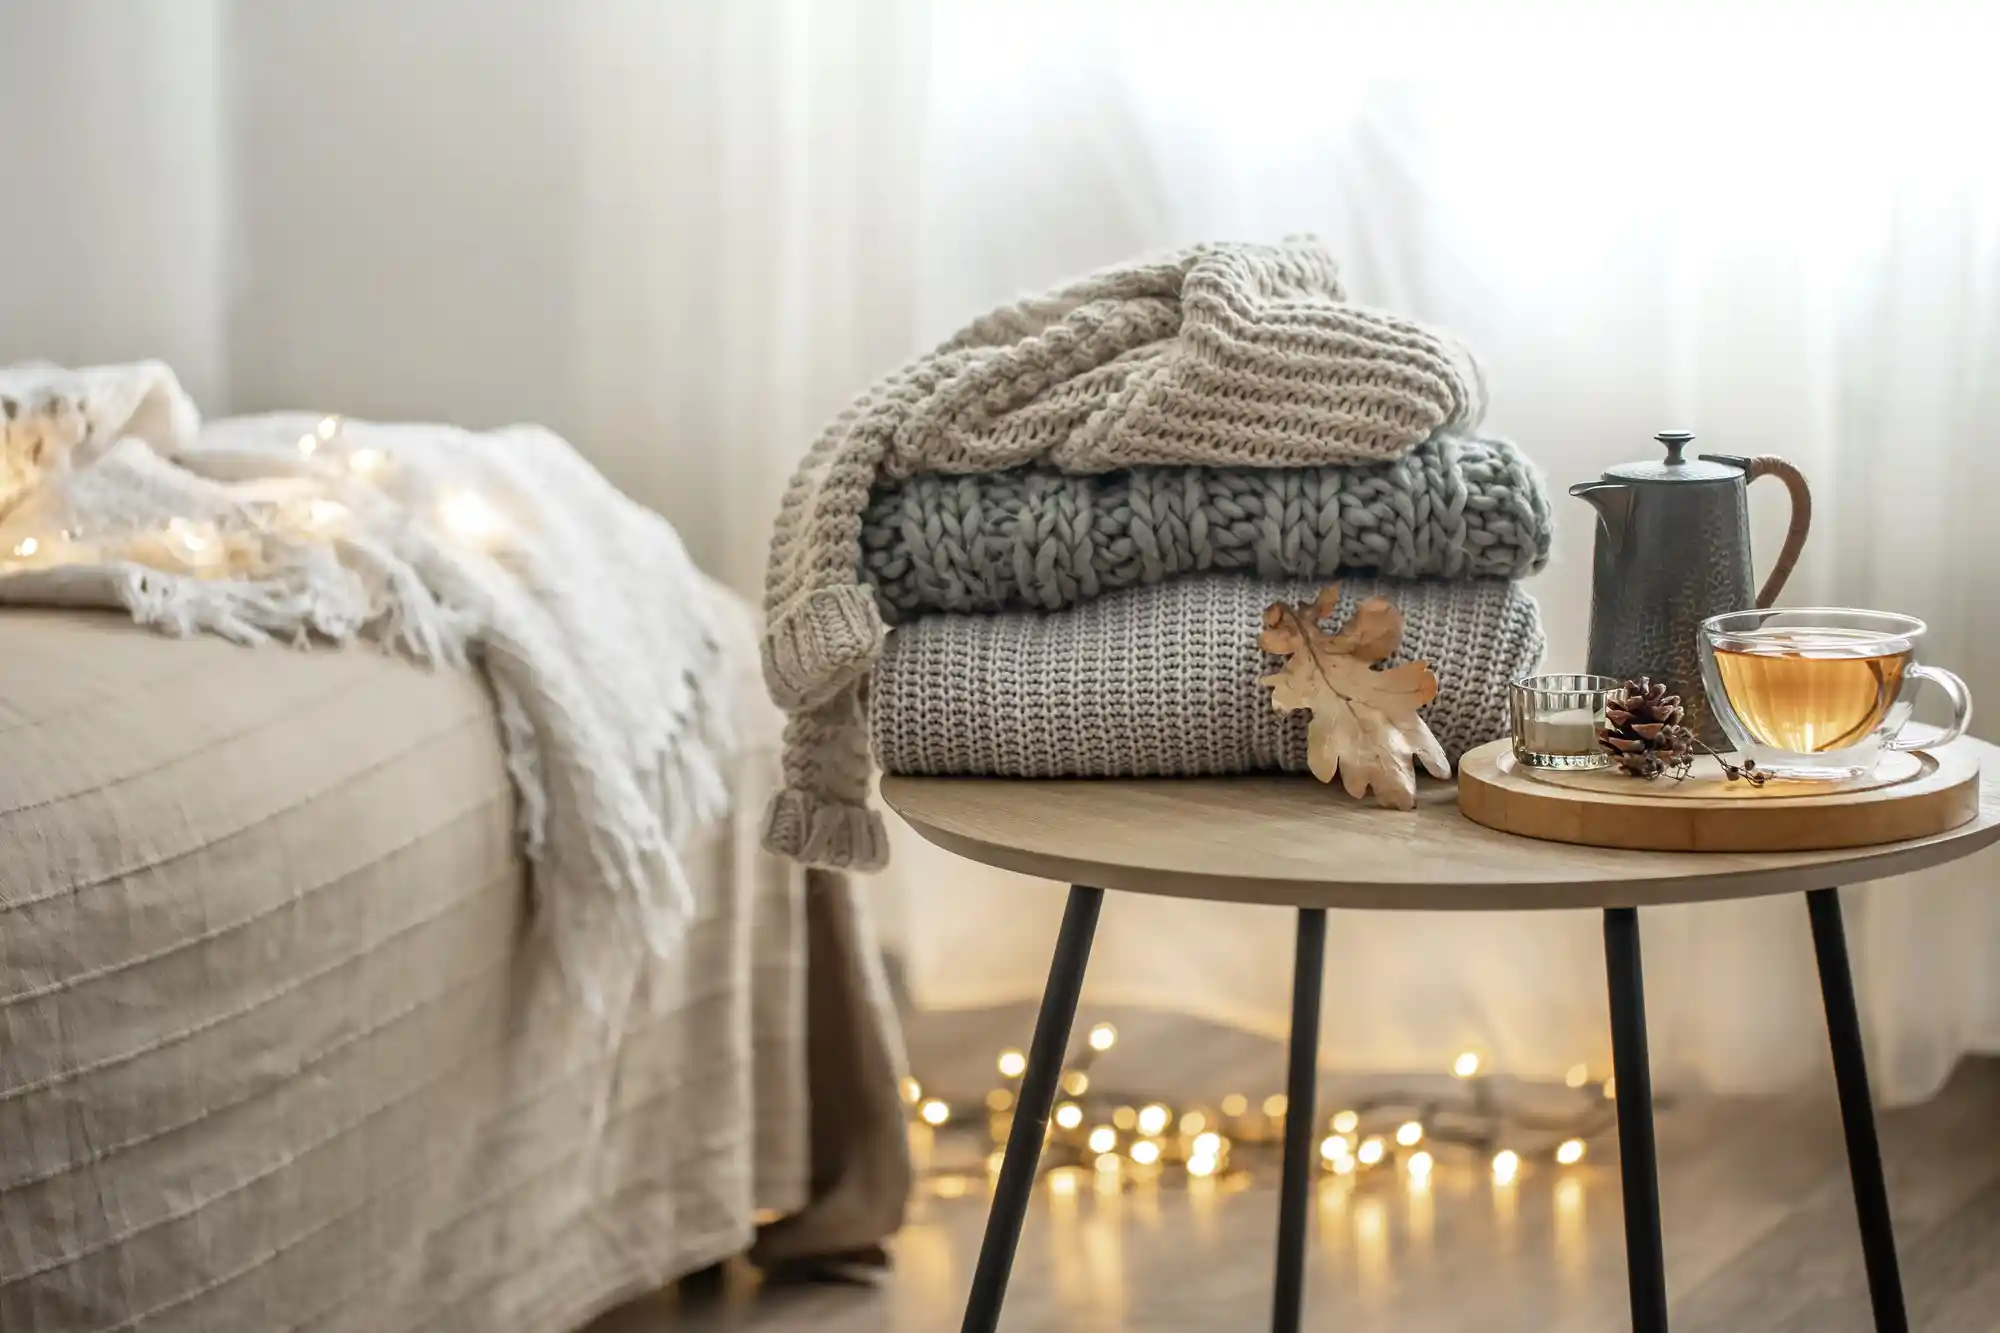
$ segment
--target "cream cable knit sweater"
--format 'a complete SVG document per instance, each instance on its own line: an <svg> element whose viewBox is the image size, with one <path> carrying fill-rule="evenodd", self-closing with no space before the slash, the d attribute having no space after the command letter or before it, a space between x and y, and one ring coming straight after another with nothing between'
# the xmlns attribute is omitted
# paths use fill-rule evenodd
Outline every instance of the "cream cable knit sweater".
<svg viewBox="0 0 2000 1333"><path fill-rule="evenodd" d="M767 812L765 846L815 865L875 869L887 859L884 826L866 806L869 768L860 689L882 649L886 628L862 576L861 529L869 494L877 482L925 472L977 473L1036 463L1085 474L1144 464L1291 467L1399 458L1440 428L1470 430L1484 412L1483 387L1470 356L1451 340L1403 318L1348 303L1330 257L1313 242L1210 246L1104 270L1053 293L996 310L863 394L817 440L793 477L776 521L767 576L763 669L772 698L788 713L784 787Z"/></svg>

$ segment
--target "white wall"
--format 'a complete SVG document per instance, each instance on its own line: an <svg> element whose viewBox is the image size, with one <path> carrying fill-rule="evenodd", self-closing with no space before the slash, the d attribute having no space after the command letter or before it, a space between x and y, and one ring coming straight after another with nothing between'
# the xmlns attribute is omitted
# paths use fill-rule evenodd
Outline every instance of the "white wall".
<svg viewBox="0 0 2000 1333"><path fill-rule="evenodd" d="M223 114L219 0L10 0L0 7L0 363L39 357L66 363L161 357L171 361L196 397L212 401L227 395L226 316L230 269L225 156L217 150Z"/></svg>

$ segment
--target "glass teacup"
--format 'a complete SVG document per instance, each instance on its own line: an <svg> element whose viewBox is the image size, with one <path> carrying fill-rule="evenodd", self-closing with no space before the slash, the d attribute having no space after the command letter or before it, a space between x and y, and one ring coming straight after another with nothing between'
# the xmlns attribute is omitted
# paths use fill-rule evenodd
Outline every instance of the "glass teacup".
<svg viewBox="0 0 2000 1333"><path fill-rule="evenodd" d="M1972 718L1972 702L1966 685L1955 673L1917 663L1916 652L1926 628L1921 619L1892 613L1836 608L1750 610L1711 617L1701 627L1701 662L1707 698L1719 724L1736 750L1776 776L1800 779L1845 779L1867 774L1886 750L1939 746L1961 735ZM1912 713L1917 683L1927 680L1940 686L1954 705L1954 719L1945 734L1916 741L1899 738Z"/></svg>

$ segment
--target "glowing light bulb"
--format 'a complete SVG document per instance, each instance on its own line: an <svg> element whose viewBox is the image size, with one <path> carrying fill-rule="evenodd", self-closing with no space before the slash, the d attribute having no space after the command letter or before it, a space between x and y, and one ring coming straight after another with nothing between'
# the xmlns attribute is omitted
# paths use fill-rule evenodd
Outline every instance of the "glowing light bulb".
<svg viewBox="0 0 2000 1333"><path fill-rule="evenodd" d="M1089 1088L1089 1077L1083 1070L1071 1070L1064 1074L1062 1081L1062 1089L1071 1096L1082 1096Z"/></svg>
<svg viewBox="0 0 2000 1333"><path fill-rule="evenodd" d="M1180 1129L1182 1133L1192 1135L1199 1135L1206 1128L1206 1117L1200 1110L1191 1110L1183 1114L1180 1120Z"/></svg>
<svg viewBox="0 0 2000 1333"><path fill-rule="evenodd" d="M320 444L320 440L316 435L308 433L300 437L297 443L298 452L302 457L309 458L314 454Z"/></svg>
<svg viewBox="0 0 2000 1333"><path fill-rule="evenodd" d="M1480 1056L1474 1051L1463 1051L1456 1057L1452 1069L1454 1075L1462 1079L1468 1079L1477 1074L1481 1064Z"/></svg>
<svg viewBox="0 0 2000 1333"><path fill-rule="evenodd" d="M1563 1165L1573 1165L1581 1161L1585 1156L1586 1146L1581 1139L1571 1139L1563 1142L1556 1151L1556 1160Z"/></svg>
<svg viewBox="0 0 2000 1333"><path fill-rule="evenodd" d="M901 1079L900 1087L901 1093L906 1104L914 1105L922 1099L922 1089L920 1083L914 1077L906 1076Z"/></svg>
<svg viewBox="0 0 2000 1333"><path fill-rule="evenodd" d="M1185 1166L1190 1176L1205 1178L1214 1175L1218 1166L1218 1159L1211 1155L1197 1153L1190 1156Z"/></svg>
<svg viewBox="0 0 2000 1333"><path fill-rule="evenodd" d="M1418 1183L1428 1182L1434 1163L1431 1154L1425 1151L1419 1151L1411 1156L1406 1163L1406 1168L1412 1181Z"/></svg>
<svg viewBox="0 0 2000 1333"><path fill-rule="evenodd" d="M1380 1162L1385 1154L1385 1146L1381 1138L1372 1136L1360 1143L1356 1156L1362 1165L1372 1166Z"/></svg>
<svg viewBox="0 0 2000 1333"><path fill-rule="evenodd" d="M1262 1104L1263 1111L1266 1116L1275 1119L1286 1115L1288 1108L1288 1100L1284 1093L1276 1093L1267 1097Z"/></svg>
<svg viewBox="0 0 2000 1333"><path fill-rule="evenodd" d="M1494 1155L1491 1162L1492 1173L1496 1183L1504 1185L1513 1183L1518 1175L1520 1160L1518 1154L1511 1150L1502 1150Z"/></svg>
<svg viewBox="0 0 2000 1333"><path fill-rule="evenodd" d="M1116 1147L1117 1137L1116 1129L1109 1125L1099 1125L1090 1132L1088 1144L1092 1151L1102 1154L1110 1153Z"/></svg>
<svg viewBox="0 0 2000 1333"><path fill-rule="evenodd" d="M1359 1120L1358 1114L1352 1110L1341 1110L1332 1117L1331 1127L1335 1132L1343 1134L1351 1134L1358 1128Z"/></svg>
<svg viewBox="0 0 2000 1333"><path fill-rule="evenodd" d="M321 440L331 440L339 431L341 427L341 419L337 416L330 415L322 418L316 428L316 435Z"/></svg>
<svg viewBox="0 0 2000 1333"><path fill-rule="evenodd" d="M1052 1192L1060 1196L1072 1196L1077 1190L1077 1174L1071 1169L1063 1168L1049 1172L1048 1181Z"/></svg>
<svg viewBox="0 0 2000 1333"><path fill-rule="evenodd" d="M1114 1152L1105 1152L1098 1157L1095 1162L1095 1169L1101 1173L1114 1174L1121 1169L1121 1160Z"/></svg>
<svg viewBox="0 0 2000 1333"><path fill-rule="evenodd" d="M1332 1168L1335 1174L1343 1176L1352 1174L1356 1168L1356 1159L1351 1156L1342 1156L1332 1161Z"/></svg>
<svg viewBox="0 0 2000 1333"><path fill-rule="evenodd" d="M1423 1125L1416 1121L1409 1121L1401 1125L1396 1132L1395 1138L1398 1144L1405 1147L1413 1146L1422 1140L1424 1133Z"/></svg>
<svg viewBox="0 0 2000 1333"><path fill-rule="evenodd" d="M1249 1103L1247 1097L1238 1093L1233 1093L1225 1096L1221 1099L1220 1106L1221 1113L1228 1117L1238 1117L1247 1113Z"/></svg>
<svg viewBox="0 0 2000 1333"><path fill-rule="evenodd" d="M497 538L507 526L504 516L484 497L472 491L461 490L448 493L438 501L438 516L442 525L453 537L470 544L485 544Z"/></svg>
<svg viewBox="0 0 2000 1333"><path fill-rule="evenodd" d="M353 451L347 455L346 464L350 474L365 481L377 474L386 462L386 456L381 450L372 448L361 448Z"/></svg>
<svg viewBox="0 0 2000 1333"><path fill-rule="evenodd" d="M1224 1145L1221 1135L1212 1131L1195 1135L1192 1146L1192 1152L1197 1155L1219 1157Z"/></svg>
<svg viewBox="0 0 2000 1333"><path fill-rule="evenodd" d="M1171 1111L1165 1106L1155 1103L1142 1108L1137 1114L1137 1128L1142 1135L1153 1137L1163 1133L1172 1119Z"/></svg>
<svg viewBox="0 0 2000 1333"><path fill-rule="evenodd" d="M1582 1063L1578 1063L1571 1066L1566 1073L1565 1078L1566 1085L1573 1089L1581 1088L1588 1082L1589 1076L1588 1066Z"/></svg>
<svg viewBox="0 0 2000 1333"><path fill-rule="evenodd" d="M986 1103L989 1109L995 1112L1004 1112L1013 1108L1014 1100L1013 1094L1005 1089L993 1089L987 1094Z"/></svg>
<svg viewBox="0 0 2000 1333"><path fill-rule="evenodd" d="M1083 1111L1075 1102L1064 1102L1057 1107L1054 1114L1055 1123L1064 1130L1073 1130L1081 1125L1083 1118Z"/></svg>
<svg viewBox="0 0 2000 1333"><path fill-rule="evenodd" d="M1142 1140L1132 1145L1129 1154L1134 1163L1144 1166L1149 1166L1158 1162L1161 1155L1160 1145L1150 1140Z"/></svg>
<svg viewBox="0 0 2000 1333"><path fill-rule="evenodd" d="M349 514L345 506L335 501L326 499L313 499L307 503L305 510L305 528L314 533L325 533L339 526Z"/></svg>
<svg viewBox="0 0 2000 1333"><path fill-rule="evenodd" d="M210 546L210 537L194 524L182 517L175 517L170 519L167 525L168 533L189 554L199 554Z"/></svg>
<svg viewBox="0 0 2000 1333"><path fill-rule="evenodd" d="M30 536L22 539L14 548L14 555L25 558L34 556L39 548L39 541L34 537Z"/></svg>
<svg viewBox="0 0 2000 1333"><path fill-rule="evenodd" d="M1026 1065L1026 1056L1021 1050L1011 1048L1000 1051L996 1062L998 1071L1005 1078L1018 1078L1024 1073Z"/></svg>
<svg viewBox="0 0 2000 1333"><path fill-rule="evenodd" d="M1136 1109L1128 1106L1120 1106L1113 1111L1112 1122L1118 1130L1129 1132L1136 1128L1138 1116Z"/></svg>
<svg viewBox="0 0 2000 1333"><path fill-rule="evenodd" d="M1115 1026L1109 1023L1098 1023L1089 1030L1088 1043L1093 1050L1100 1052L1107 1051L1115 1045L1118 1035Z"/></svg>
<svg viewBox="0 0 2000 1333"><path fill-rule="evenodd" d="M1329 1163L1347 1154L1347 1147L1345 1139L1339 1136L1330 1136L1322 1140L1320 1147L1320 1156Z"/></svg>
<svg viewBox="0 0 2000 1333"><path fill-rule="evenodd" d="M1607 1100L1615 1100L1616 1092L1616 1084L1615 1075L1607 1076L1602 1085L1602 1095Z"/></svg>
<svg viewBox="0 0 2000 1333"><path fill-rule="evenodd" d="M940 1099L932 1098L922 1102L919 1114L926 1123L933 1126L942 1126L950 1119L950 1111L948 1105Z"/></svg>

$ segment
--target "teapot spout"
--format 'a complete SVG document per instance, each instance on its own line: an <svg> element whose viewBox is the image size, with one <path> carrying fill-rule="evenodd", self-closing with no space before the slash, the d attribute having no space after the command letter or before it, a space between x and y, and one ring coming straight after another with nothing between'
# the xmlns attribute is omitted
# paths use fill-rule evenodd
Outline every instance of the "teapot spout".
<svg viewBox="0 0 2000 1333"><path fill-rule="evenodd" d="M1615 553L1622 547L1633 501L1633 489L1623 482L1600 481L1580 482L1571 487L1569 493L1588 502L1596 509L1604 529L1610 550Z"/></svg>

